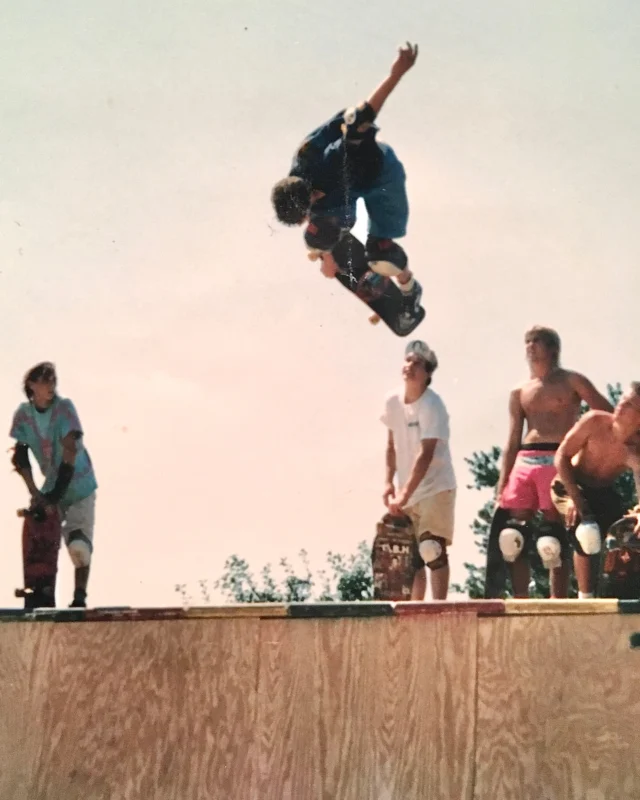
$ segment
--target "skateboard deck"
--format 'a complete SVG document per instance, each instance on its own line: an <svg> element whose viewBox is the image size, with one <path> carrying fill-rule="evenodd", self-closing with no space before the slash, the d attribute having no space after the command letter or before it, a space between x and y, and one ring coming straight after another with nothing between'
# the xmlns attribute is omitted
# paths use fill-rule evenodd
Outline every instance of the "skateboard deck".
<svg viewBox="0 0 640 800"><path fill-rule="evenodd" d="M605 539L598 595L604 597L623 599L640 599L640 539L633 531L640 517L639 513L633 513L622 518L614 523L610 528Z"/></svg>
<svg viewBox="0 0 640 800"><path fill-rule="evenodd" d="M374 600L399 601L410 601L414 578L421 561L412 523L407 516L398 517L386 513L377 524L372 550L372 563L374 594Z"/></svg>
<svg viewBox="0 0 640 800"><path fill-rule="evenodd" d="M392 279L375 273L369 268L365 255L365 249L362 243L350 233L345 233L333 250L332 255L341 269L335 277L342 286L357 297L374 312L368 319L373 325L382 320L395 335L403 337L413 332L423 320L426 313L421 305L417 317L406 317L403 313L403 297L401 291Z"/></svg>
<svg viewBox="0 0 640 800"><path fill-rule="evenodd" d="M30 609L42 607L55 607L55 593L59 551L61 544L61 521L57 508L52 514L46 515L40 508L18 509L17 516L23 518L22 535L23 577L24 583L22 588L15 590L15 596L24 598L25 608Z"/></svg>

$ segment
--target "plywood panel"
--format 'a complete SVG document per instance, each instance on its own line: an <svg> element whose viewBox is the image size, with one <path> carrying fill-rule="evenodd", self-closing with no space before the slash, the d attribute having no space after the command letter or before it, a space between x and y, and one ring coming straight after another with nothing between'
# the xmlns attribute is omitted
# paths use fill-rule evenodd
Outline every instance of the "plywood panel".
<svg viewBox="0 0 640 800"><path fill-rule="evenodd" d="M47 706L43 714L44 739L40 763L30 800L173 800L248 797L253 762L254 706L257 669L259 620L231 620L120 622L56 624L52 639Z"/></svg>
<svg viewBox="0 0 640 800"><path fill-rule="evenodd" d="M272 797L281 800L324 800L329 797L353 800L368 797L364 790L373 767L371 710L361 689L361 681L367 682L370 646L375 639L375 626L379 620L300 620L261 622L262 655L259 685L258 726L260 737L258 766L251 800Z"/></svg>
<svg viewBox="0 0 640 800"><path fill-rule="evenodd" d="M304 800L411 800L419 798L464 800L472 797L475 658L475 616L467 614L399 619L367 619L264 621L259 692L260 753L252 797Z"/></svg>
<svg viewBox="0 0 640 800"><path fill-rule="evenodd" d="M476 617L465 613L400 619L387 624L376 659L377 684L368 688L376 711L376 747L377 781L371 798L438 800L469 800L472 796L475 713Z"/></svg>
<svg viewBox="0 0 640 800"><path fill-rule="evenodd" d="M476 743L476 800L626 800L640 796L640 761L636 758L640 741L640 694L637 690L640 654L629 649L629 634L639 627L638 617L587 615L479 619L478 708Z"/></svg>
<svg viewBox="0 0 640 800"><path fill-rule="evenodd" d="M48 658L48 647L53 627L52 623L27 624L15 623L4 623L0 628L0 798L10 798L14 800L33 800L32 785L41 755L43 716L47 687L46 679Z"/></svg>

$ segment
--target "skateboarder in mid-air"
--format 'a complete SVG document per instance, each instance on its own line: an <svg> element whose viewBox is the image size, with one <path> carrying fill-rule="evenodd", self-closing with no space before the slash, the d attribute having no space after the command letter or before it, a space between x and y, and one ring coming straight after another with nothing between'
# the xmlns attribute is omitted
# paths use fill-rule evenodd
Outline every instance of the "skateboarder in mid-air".
<svg viewBox="0 0 640 800"><path fill-rule="evenodd" d="M339 267L331 253L345 229L350 231L356 220L356 202L359 197L364 200L369 218L369 229L366 244L366 257L371 269L379 274L396 278L406 303L406 313L413 317L419 310L422 290L409 269L406 253L395 240L405 236L409 212L405 184L406 177L403 165L389 145L375 140L378 128L374 123L386 99L417 59L418 47L407 43L406 47L401 47L388 76L360 106L341 111L306 137L296 153L288 176L277 183L272 190L272 202L279 221L286 225L307 225L304 238L308 249L322 256L322 272L327 278L335 277Z"/></svg>

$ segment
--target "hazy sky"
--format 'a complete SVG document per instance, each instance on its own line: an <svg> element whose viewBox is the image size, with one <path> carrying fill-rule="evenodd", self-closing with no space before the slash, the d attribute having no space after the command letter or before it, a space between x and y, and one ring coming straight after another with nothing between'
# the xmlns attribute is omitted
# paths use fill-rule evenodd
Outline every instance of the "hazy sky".
<svg viewBox="0 0 640 800"><path fill-rule="evenodd" d="M58 365L61 393L76 402L99 482L94 563L89 590L89 604L176 605L175 583L187 583L197 601L199 579L215 580L231 552L246 557L254 568L306 548L319 568L328 549L351 553L361 539L371 540L381 507L385 433L379 419L385 393L398 384L405 341L367 323L367 310L307 261L299 232L277 225L269 205L270 186L286 173L294 147L307 132L342 107L361 101L386 74L400 42L418 41L420 58L382 111L380 138L393 145L407 169L411 217L405 246L424 290L427 319L416 332L436 350L441 364L434 381L451 414L452 446L460 489L452 560L454 580L464 578L463 560L478 561L468 524L487 495L468 490L465 455L504 442L508 389L526 375L522 332L534 322L558 327L566 366L586 372L603 391L607 381L627 381L640 376L633 326L639 293L637 224L640 193L640 7L630 0L449 2L255 2L229 1L148 2L0 2L0 322L2 329L0 420L8 432L26 368L47 358ZM27 495L7 456L0 474L0 519L4 545L0 569L0 606L20 605L12 591L21 582L20 523L14 514ZM63 551L58 602L71 600L71 569Z"/></svg>

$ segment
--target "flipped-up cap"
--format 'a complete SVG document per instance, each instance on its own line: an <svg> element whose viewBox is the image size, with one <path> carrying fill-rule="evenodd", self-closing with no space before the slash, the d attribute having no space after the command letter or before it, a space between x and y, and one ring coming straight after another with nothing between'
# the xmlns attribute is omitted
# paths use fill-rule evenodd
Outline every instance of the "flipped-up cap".
<svg viewBox="0 0 640 800"><path fill-rule="evenodd" d="M433 371L438 367L438 361L435 352L431 350L425 342L420 340L412 340L407 346L405 350L405 356L414 355L424 361L427 366Z"/></svg>

